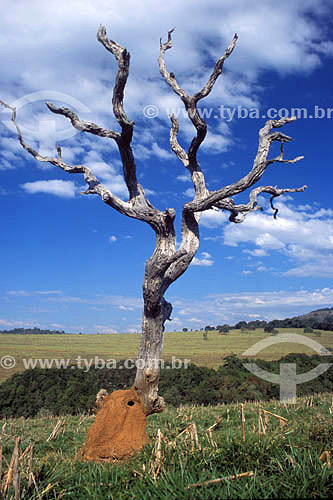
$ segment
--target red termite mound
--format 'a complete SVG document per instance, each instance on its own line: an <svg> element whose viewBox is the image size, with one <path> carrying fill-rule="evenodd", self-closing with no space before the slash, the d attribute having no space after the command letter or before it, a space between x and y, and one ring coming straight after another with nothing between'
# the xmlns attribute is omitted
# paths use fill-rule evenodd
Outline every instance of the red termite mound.
<svg viewBox="0 0 333 500"><path fill-rule="evenodd" d="M89 428L86 440L79 452L78 456L81 460L96 461L110 461L126 459L132 457L135 451L139 451L149 441L146 432L146 416L143 410L143 406L142 401L137 391L133 389L127 390L118 390L105 397L99 404L99 409L97 413L95 422Z"/></svg>

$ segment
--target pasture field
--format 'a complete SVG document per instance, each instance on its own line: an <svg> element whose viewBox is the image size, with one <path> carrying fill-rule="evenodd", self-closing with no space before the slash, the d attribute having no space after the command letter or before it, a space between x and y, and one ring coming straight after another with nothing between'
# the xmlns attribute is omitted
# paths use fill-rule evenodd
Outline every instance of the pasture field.
<svg viewBox="0 0 333 500"><path fill-rule="evenodd" d="M24 335L0 334L0 358L8 355L15 358L15 367L10 369L0 366L0 383L15 373L25 369L22 359L70 359L74 364L79 355L83 359L92 360L97 356L103 360L114 359L118 361L122 359L136 359L140 338L140 334L119 334L49 335ZM181 332L166 332L164 338L163 359L170 360L173 355L181 359L190 359L193 364L216 368L223 363L223 358L233 353L239 355L257 342L269 336L262 328L254 331L244 332L233 330L226 335L222 335L215 331L208 332L208 340L203 340L203 331ZM296 353L316 354L311 348L298 344L292 344L285 342L266 348L255 356L268 360L278 359L291 352ZM323 346L329 349L333 349L333 332L322 331L320 337L310 334L305 334L305 338L310 338L318 342ZM279 333L292 333L303 334L303 329L290 328L286 329L280 328Z"/></svg>
<svg viewBox="0 0 333 500"><path fill-rule="evenodd" d="M6 500L17 498L28 500L68 499L83 500L160 500L199 499L314 498L331 498L333 491L332 445L333 441L333 404L332 393L297 399L297 404L284 405L277 401L248 403L243 404L245 420L243 431L240 404L222 405L213 407L187 406L166 409L163 413L147 418L147 430L151 443L133 459L122 463L82 463L75 457L95 416L88 415L55 417L42 413L35 419L9 419L0 422L0 446L2 450L2 473L0 483L0 496Z"/></svg>

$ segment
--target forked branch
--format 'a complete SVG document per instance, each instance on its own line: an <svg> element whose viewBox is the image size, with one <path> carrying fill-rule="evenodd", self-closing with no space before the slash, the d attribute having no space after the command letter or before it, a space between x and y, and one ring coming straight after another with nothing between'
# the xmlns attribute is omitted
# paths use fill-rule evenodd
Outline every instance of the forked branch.
<svg viewBox="0 0 333 500"><path fill-rule="evenodd" d="M222 73L223 65L225 61L232 53L236 45L239 35L235 34L230 44L225 51L225 53L218 60L210 76L208 81L204 87L197 93L193 96L196 102L203 98L207 97L213 88L216 81L221 74Z"/></svg>
<svg viewBox="0 0 333 500"><path fill-rule="evenodd" d="M171 148L184 165L190 171L195 190L195 199L201 198L207 196L207 190L204 177L197 161L197 153L206 136L207 130L207 125L198 112L197 105L199 100L209 95L216 81L222 72L224 61L230 56L234 49L238 37L236 34L222 57L219 58L205 86L198 92L192 96L188 94L178 83L174 74L167 71L164 57L166 51L172 48L172 35L174 28L168 32L168 40L164 43L160 42L160 55L158 60L160 71L164 79L176 94L180 97L184 104L190 119L195 127L197 134L193 139L186 154L184 149L179 144L177 138L179 127L178 121L174 115L170 116L172 124L170 135L170 142Z"/></svg>
<svg viewBox="0 0 333 500"><path fill-rule="evenodd" d="M279 128L288 123L295 121L297 117L291 117L278 120L269 120L259 132L259 140L257 152L252 168L248 174L239 180L230 185L226 186L219 190L210 192L204 199L197 200L187 203L184 207L189 210L198 211L202 211L214 207L222 208L223 200L228 200L232 197L248 189L260 180L268 166L274 162L291 163L295 163L304 158L303 156L299 156L293 159L284 160L283 143L292 141L291 138L279 132L272 132L271 134L272 129ZM281 142L281 152L279 156L268 160L268 156L272 143L276 141ZM303 188L297 188L304 190Z"/></svg>
<svg viewBox="0 0 333 500"><path fill-rule="evenodd" d="M253 189L250 193L250 201L246 204L235 205L229 201L228 199L224 207L223 203L227 200L222 201L218 207L231 212L229 219L229 221L236 223L240 223L244 221L246 215L252 211L259 210L263 210L261 206L258 204L257 199L259 195L264 193L271 194L270 203L272 209L274 213L273 214L274 219L278 218L277 217L278 209L273 204L273 200L281 195L286 193L303 192L308 187L305 185L299 188L279 188L271 186L263 186Z"/></svg>

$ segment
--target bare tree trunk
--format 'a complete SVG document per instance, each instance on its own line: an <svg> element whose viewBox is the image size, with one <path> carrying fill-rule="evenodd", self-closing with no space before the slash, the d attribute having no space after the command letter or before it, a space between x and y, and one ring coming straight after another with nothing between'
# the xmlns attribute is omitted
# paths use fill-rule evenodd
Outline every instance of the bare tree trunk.
<svg viewBox="0 0 333 500"><path fill-rule="evenodd" d="M163 345L163 339L164 325L161 303L156 305L155 312L148 311L146 306L144 306L142 322L142 333L140 346L138 354L136 376L134 386L138 391L143 401L145 414L147 415L163 411L165 407L163 398L158 396L158 388L160 369L160 362Z"/></svg>
<svg viewBox="0 0 333 500"><path fill-rule="evenodd" d="M171 320L172 306L163 296L171 284L175 281L187 270L199 247L199 224L200 214L194 214L185 209L182 216L182 242L178 251L176 248L176 236L174 226L174 210L168 209L162 223L156 229L156 245L153 255L146 262L143 286L143 294L144 304L142 316L142 333L137 362L137 369L134 387L139 393L143 401L144 410L147 415L161 412L165 407L164 399L158 395L158 387L160 371L160 362L163 345L164 325L167 320Z"/></svg>

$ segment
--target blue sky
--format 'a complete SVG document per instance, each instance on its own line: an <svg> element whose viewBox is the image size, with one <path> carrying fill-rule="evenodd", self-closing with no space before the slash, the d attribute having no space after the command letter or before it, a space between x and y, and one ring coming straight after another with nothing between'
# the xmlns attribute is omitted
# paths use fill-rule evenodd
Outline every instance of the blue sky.
<svg viewBox="0 0 333 500"><path fill-rule="evenodd" d="M99 23L106 24L108 35L131 51L131 70L125 97L126 114L136 122L133 146L139 178L153 204L162 210L173 206L177 211L178 230L182 204L193 196L190 179L183 166L168 147L169 125L168 113L182 106L160 77L157 64L160 36L165 40L168 29L175 27L173 49L166 53L167 67L190 94L200 89L236 31L240 38L210 96L201 105L209 114L209 133L198 157L212 191L238 179L250 170L255 155L259 128L265 123L268 110L304 108L310 118L301 118L282 129L295 140L285 148L287 159L303 154L305 159L295 164L272 164L258 184L291 187L309 186L306 192L280 197L278 219L274 221L267 198L261 200L264 211L251 213L243 224L230 224L224 212L206 212L201 219L201 247L191 267L166 293L174 308L172 322L167 323L167 331L255 319L282 318L333 305L333 225L331 140L333 119L332 62L333 54L331 2L316 0L289 1L209 0L205 2L151 1L91 1L59 0L55 2L3 0L0 46L0 99L16 105L25 140L44 153L53 153L55 143L61 144L66 162L87 164L112 192L125 199L127 194L115 145L108 141L73 131L65 118L50 114L43 103L49 101L73 108L82 118L118 130L111 109L111 96L116 67L111 55L95 40ZM151 255L155 235L146 224L120 216L98 198L79 195L85 187L81 175L70 175L51 166L38 163L20 148L8 122L9 114L0 112L0 195L2 238L0 253L2 268L0 286L0 329L35 326L74 332L140 332L142 300L141 291L145 260ZM193 135L193 127L180 113L180 142L186 148ZM221 106L235 113L233 120L225 110L221 119ZM248 199L244 193L236 201ZM148 118L147 111L158 115ZM243 118L252 109L252 117Z"/></svg>

